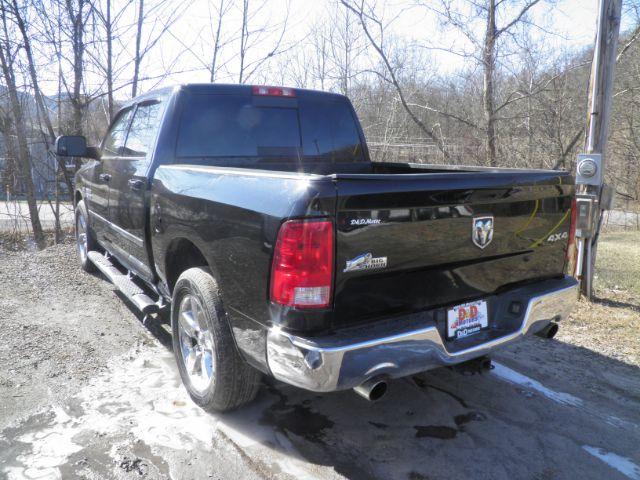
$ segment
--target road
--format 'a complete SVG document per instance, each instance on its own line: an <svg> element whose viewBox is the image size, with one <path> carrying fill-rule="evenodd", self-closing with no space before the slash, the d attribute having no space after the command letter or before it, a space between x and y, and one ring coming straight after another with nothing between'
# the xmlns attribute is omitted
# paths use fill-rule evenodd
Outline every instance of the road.
<svg viewBox="0 0 640 480"><path fill-rule="evenodd" d="M0 232L30 232L31 228L30 217L27 203L24 201L10 202L0 201ZM47 202L38 202L39 216L42 225L45 230L53 230L55 227L55 216L53 211ZM73 206L69 203L62 203L60 206L60 220L63 227L69 227L73 226Z"/></svg>
<svg viewBox="0 0 640 480"><path fill-rule="evenodd" d="M303 478L458 479L640 479L640 376L638 367L562 341L530 338L495 355L495 370L481 375L463 376L446 368L391 382L389 394L376 404L369 403L353 393L314 394L275 382L266 382L256 401L247 408L225 415L206 414L192 403L181 385L169 347L170 337L158 321L144 325L103 278L78 272L69 244L30 254L0 254L0 322L5 326L0 338L0 478L175 479Z"/></svg>

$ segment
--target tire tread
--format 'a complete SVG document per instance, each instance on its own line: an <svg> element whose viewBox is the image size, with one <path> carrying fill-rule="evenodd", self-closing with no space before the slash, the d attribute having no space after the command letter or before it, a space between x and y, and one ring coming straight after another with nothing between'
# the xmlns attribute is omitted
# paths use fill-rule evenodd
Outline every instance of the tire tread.
<svg viewBox="0 0 640 480"><path fill-rule="evenodd" d="M212 312L211 321L216 323L212 327L216 352L216 375L214 388L203 396L199 396L189 389L187 380L181 369L181 374L186 387L193 400L200 406L206 410L214 412L221 412L235 409L253 400L257 394L260 387L261 373L249 365L242 359L238 351L221 302L217 284L210 269L205 267L193 267L183 272L176 282L172 304L172 325L174 337L174 351L177 360L180 364L176 318L179 301L177 297L185 284L195 287L195 292L200 298L205 309Z"/></svg>

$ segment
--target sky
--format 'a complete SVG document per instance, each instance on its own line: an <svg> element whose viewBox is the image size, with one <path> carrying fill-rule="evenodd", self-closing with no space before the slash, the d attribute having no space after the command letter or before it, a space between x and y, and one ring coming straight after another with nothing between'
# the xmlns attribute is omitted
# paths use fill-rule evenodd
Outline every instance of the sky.
<svg viewBox="0 0 640 480"><path fill-rule="evenodd" d="M204 65L211 60L215 21L211 6L219 4L220 0L175 0L171 5L150 18L145 27L146 34L150 40L171 15L178 17L170 30L147 55L142 66L142 76L151 78L143 82L139 91L183 82L209 82L210 76ZM249 82L291 83L287 75L294 72L291 57L308 41L310 28L325 21L336 12L337 0L251 0L252 9L263 6L253 13L249 23L252 30L266 30L251 35L251 45L247 59L250 66L273 48L281 34L286 20L286 30L279 49L286 51L257 69ZM440 3L432 0L377 0L376 12L388 25L387 38L391 36L407 44L418 53L425 53L421 47L429 43L444 50L428 50L429 65L435 65L439 73L445 75L465 67L466 58L446 52L450 49L471 49L460 32L439 30L436 17L423 7L415 7L419 3ZM533 38L544 42L544 47L550 59L555 52L580 50L593 44L595 35L598 0L555 0L553 7L547 1L537 5L531 10L532 21L543 28L531 30ZM234 7L224 17L222 39L225 44L221 50L219 61L224 64L216 76L216 82L237 83L239 61L237 53L239 45L240 8ZM122 72L116 97L122 101L130 96L130 88L126 83L131 77L136 11L134 2L123 13L121 23L124 27L120 45L116 45L116 50L123 50L115 64ZM104 76L98 70L88 74L86 80L89 92L104 88ZM55 69L51 69L50 81L43 81L44 91L53 95L57 87ZM375 52L369 48L363 54L360 61L377 60ZM631 22L623 18L622 30L629 28ZM155 1L149 0L144 5L153 5ZM128 0L115 0L116 5ZM475 28L483 28L480 22Z"/></svg>
<svg viewBox="0 0 640 480"><path fill-rule="evenodd" d="M540 5L533 8L532 15L536 23L543 24L552 35L547 35L545 39L553 49L578 49L593 44L597 17L597 0L559 0L556 6ZM289 11L285 43L302 41L313 24L329 13L336 0L268 0L267 7L256 15L254 20L257 27L264 25L278 25L282 20L288 3ZM209 0L194 0L174 26L172 38L163 39L164 52L162 64L171 63L171 52L181 51L186 44L203 57L209 58L205 45L211 42L213 34L207 12ZM392 20L389 29L397 37L416 44L423 43L426 37L432 39L437 27L435 20L426 13L424 8L405 9L411 2L399 0L378 1L379 10L386 21ZM431 58L442 71L458 69L465 62L463 58L443 52L431 52ZM208 73L203 70L199 72L178 73L160 82L160 85L186 81L209 81ZM280 31L276 27L270 35L264 35L252 51L257 56L271 48ZM449 42L458 45L464 42L456 32L452 32L441 39L442 46L446 46ZM221 72L219 81L236 81L235 66L238 60L231 60L229 65L231 72L228 76ZM231 12L225 19L228 24L239 24L238 12ZM180 64L192 66L196 61L186 59ZM235 54L236 48L228 47ZM159 62L148 62L157 66ZM188 52L185 57L193 57Z"/></svg>

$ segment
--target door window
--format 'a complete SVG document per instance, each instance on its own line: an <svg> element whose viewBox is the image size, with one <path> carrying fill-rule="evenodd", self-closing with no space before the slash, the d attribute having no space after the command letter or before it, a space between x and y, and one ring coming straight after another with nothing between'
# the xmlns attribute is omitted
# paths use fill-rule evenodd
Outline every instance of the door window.
<svg viewBox="0 0 640 480"><path fill-rule="evenodd" d="M104 158L121 155L125 145L127 129L131 117L132 109L128 108L119 113L105 137L102 148Z"/></svg>
<svg viewBox="0 0 640 480"><path fill-rule="evenodd" d="M159 127L162 110L162 103L158 102L140 104L136 109L128 134L123 155L131 157L146 157L152 147Z"/></svg>

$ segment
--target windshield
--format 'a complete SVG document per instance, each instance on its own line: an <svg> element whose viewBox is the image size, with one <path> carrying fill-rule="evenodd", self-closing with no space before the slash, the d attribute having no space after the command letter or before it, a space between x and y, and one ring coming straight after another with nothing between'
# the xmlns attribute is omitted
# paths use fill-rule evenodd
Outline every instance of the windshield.
<svg viewBox="0 0 640 480"><path fill-rule="evenodd" d="M182 158L223 158L229 160L238 159L268 162L302 162L307 161L332 162L355 162L363 160L363 153L357 126L350 107L347 102L331 98L310 99L300 98L295 103L283 102L281 107L276 100L266 105L254 102L253 97L244 95L221 95L191 94L185 100L177 143L177 156Z"/></svg>

